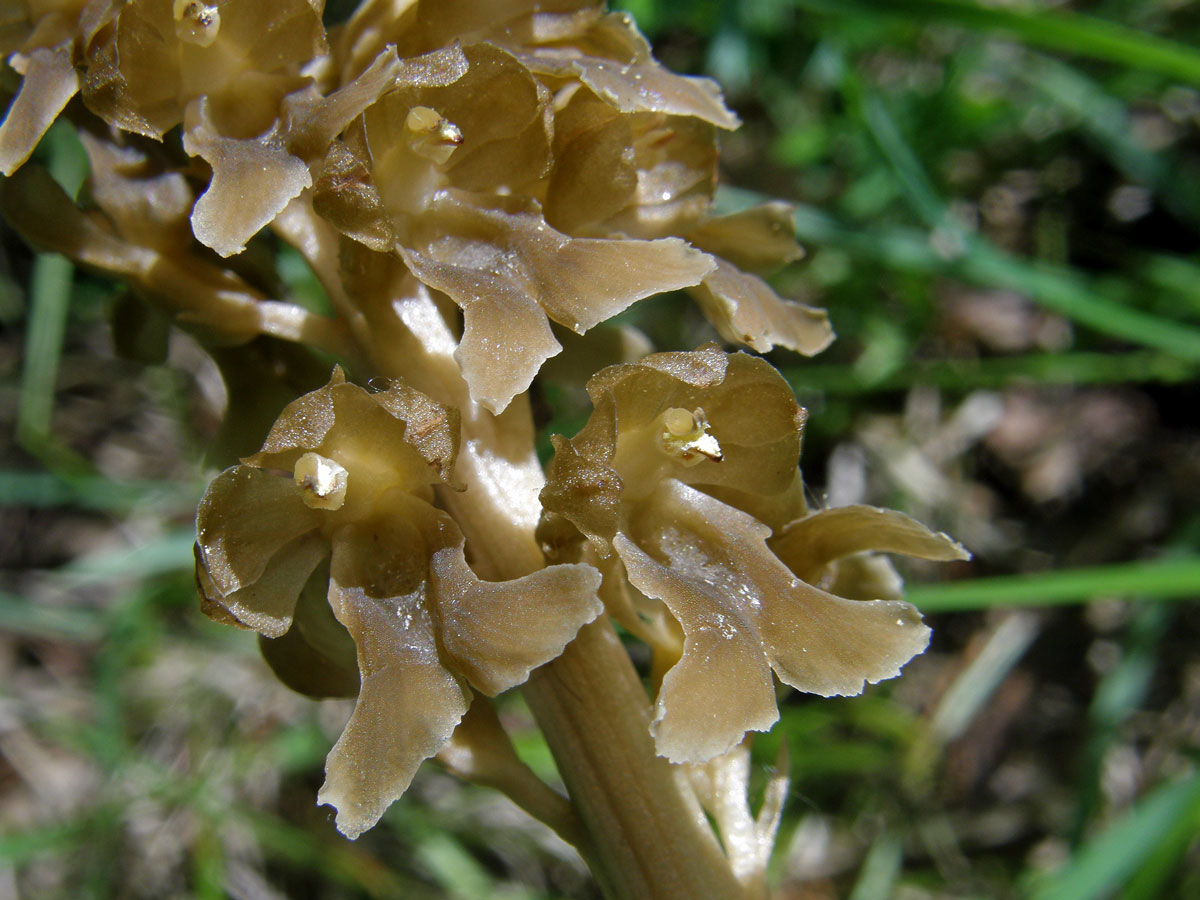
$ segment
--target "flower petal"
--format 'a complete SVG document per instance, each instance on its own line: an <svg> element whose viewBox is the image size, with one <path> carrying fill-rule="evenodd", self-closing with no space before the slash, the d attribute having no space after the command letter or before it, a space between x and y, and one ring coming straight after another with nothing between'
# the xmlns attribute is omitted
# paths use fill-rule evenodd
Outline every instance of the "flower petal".
<svg viewBox="0 0 1200 900"><path fill-rule="evenodd" d="M534 289L517 273L497 267L491 270L437 261L416 252L400 250L405 263L423 283L450 296L464 310L464 331L455 354L474 400L493 412L502 412L515 396L527 389L545 360L561 352L561 345L554 339L545 311L534 301ZM489 246L483 251L492 257L498 254Z"/></svg>
<svg viewBox="0 0 1200 900"><path fill-rule="evenodd" d="M353 472L348 483L348 499L372 502L392 487L400 485L411 491L446 478L458 437L447 432L455 417L447 411L440 429L428 419L439 405L428 400L429 407L421 412L419 400L403 397L410 389L396 381L388 390L371 394L357 385L345 382L342 370L336 366L327 385L298 398L285 408L268 435L262 451L245 459L250 465L291 471L304 453L317 452ZM405 409L422 418L423 432L418 431L418 440L409 439L407 423L396 414Z"/></svg>
<svg viewBox="0 0 1200 900"><path fill-rule="evenodd" d="M770 544L772 551L801 578L811 583L818 583L829 563L846 556L867 551L897 553L924 559L944 561L969 559L970 555L963 547L943 533L935 533L904 513L859 505L854 505L818 511L789 524Z"/></svg>
<svg viewBox="0 0 1200 900"><path fill-rule="evenodd" d="M710 214L716 182L718 153L714 127L708 123L682 116L664 116L647 113L629 116L634 135L632 148L637 175L637 184L629 205L605 223L607 231L642 238L683 235L703 221Z"/></svg>
<svg viewBox="0 0 1200 900"><path fill-rule="evenodd" d="M260 635L259 645L262 655L275 674L290 688L311 697L353 697L357 695L360 683L355 645L347 630L334 616L327 599L329 570L327 566L317 570L301 592L291 627L281 638L268 638Z"/></svg>
<svg viewBox="0 0 1200 900"><path fill-rule="evenodd" d="M722 383L696 399L697 405L702 405L711 426L711 432L721 446L724 458L720 464L699 465L676 476L687 483L721 485L774 498L791 487L797 476L802 428L806 419L806 412L796 402L791 388L774 367L762 359L743 353L729 354L729 363Z"/></svg>
<svg viewBox="0 0 1200 900"><path fill-rule="evenodd" d="M56 46L38 48L29 53L23 81L0 127L0 174L10 175L28 159L36 145L62 110L79 89L79 83L72 59L72 46L69 40Z"/></svg>
<svg viewBox="0 0 1200 900"><path fill-rule="evenodd" d="M625 309L639 298L699 282L713 265L711 258L692 250L679 239L648 241L573 239L547 226L540 215L481 208L443 192L422 220L412 248L398 248L406 263L425 284L447 294L465 311L465 333L456 354L476 400L494 411L503 410L514 395L526 389L545 359L561 351L545 319L545 314L580 333Z"/></svg>
<svg viewBox="0 0 1200 900"><path fill-rule="evenodd" d="M318 795L318 802L336 807L338 829L352 840L376 823L388 806L405 791L422 761L436 754L449 739L468 708L470 693L440 662L432 616L426 602L424 574L426 549L396 542L397 533L384 533L376 544L370 527L349 526L335 539L328 599L337 618L355 641L361 684L355 708L344 731L327 758L325 782ZM367 564L363 541L374 547L387 547L397 555L398 576L386 560L374 559ZM407 592L389 596L383 594L389 588L408 588Z"/></svg>
<svg viewBox="0 0 1200 900"><path fill-rule="evenodd" d="M712 270L713 260L676 238L664 238L652 241L588 239L568 240L558 247L542 246L534 261L542 292L540 302L554 320L580 333L620 313L637 300L696 284Z"/></svg>
<svg viewBox="0 0 1200 900"><path fill-rule="evenodd" d="M375 184L365 150L361 154L344 141L334 141L329 147L317 178L312 196L313 211L338 231L380 253L389 253L394 245L395 236L382 199Z"/></svg>
<svg viewBox="0 0 1200 900"><path fill-rule="evenodd" d="M785 202L773 201L732 214L708 218L685 236L691 243L703 250L723 258L738 268L752 272L771 271L803 257L804 251L795 238L795 207Z"/></svg>
<svg viewBox="0 0 1200 900"><path fill-rule="evenodd" d="M922 623L920 613L909 603L885 600L859 601L834 596L793 578L788 590L774 594L765 605L760 620L761 631L771 664L781 680L797 689L822 696L853 695L862 692L865 683L874 683L897 676L904 664L927 648L931 630Z"/></svg>
<svg viewBox="0 0 1200 900"><path fill-rule="evenodd" d="M668 407L685 405L695 399L699 391L719 385L725 379L730 357L713 343L692 352L668 352L653 354L635 363L608 367L592 377L587 384L588 393L597 411L604 410L600 440L615 441L617 437L617 419L622 430L647 423Z"/></svg>
<svg viewBox="0 0 1200 900"><path fill-rule="evenodd" d="M450 183L466 190L494 191L502 187L515 190L542 177L550 167L551 95L511 53L493 44L470 44L459 51L465 58L465 72L450 84L419 83L401 84L366 111L365 128L367 143L373 150L375 179L390 210L398 211L405 205L396 199L412 195L412 188L395 182L439 177L443 172ZM453 125L461 137L458 145L439 165L404 152L411 139L405 121L413 108L428 108Z"/></svg>
<svg viewBox="0 0 1200 900"><path fill-rule="evenodd" d="M684 565L681 557L672 558L670 567L657 562L623 534L616 535L614 546L624 563L631 583L646 595L663 601L681 625L685 634L682 659L666 673L656 701L656 715L651 727L659 753L674 762L701 762L726 752L750 730L768 731L778 719L773 682L763 649L746 609L741 609L722 578L711 582L704 574Z"/></svg>
<svg viewBox="0 0 1200 900"><path fill-rule="evenodd" d="M169 167L169 163L148 147L130 142L122 146L84 130L79 136L88 155L91 170L90 191L93 198L124 239L141 246L174 250L193 241L188 219L195 198L191 187L182 173Z"/></svg>
<svg viewBox="0 0 1200 900"><path fill-rule="evenodd" d="M606 556L609 552L609 543L619 527L622 482L616 471L591 455L579 452L574 442L559 435L553 435L551 439L555 454L549 466L547 482L538 497L546 511L566 518L599 548Z"/></svg>
<svg viewBox="0 0 1200 900"><path fill-rule="evenodd" d="M596 409L588 424L571 443L592 461L611 461L619 431L622 442L630 439L636 430L647 428L668 408L702 409L723 454L722 460L703 460L686 468L671 466L668 474L690 484L718 485L769 496L785 492L795 481L804 413L786 382L769 363L746 354L726 354L712 344L697 351L653 354L636 363L610 367L592 378L587 387ZM642 438L641 454L654 453L652 434Z"/></svg>
<svg viewBox="0 0 1200 900"><path fill-rule="evenodd" d="M588 49L582 55L577 51L554 48L527 55L523 59L534 71L555 77L575 76L599 96L623 113L653 112L698 118L724 129L737 129L741 121L724 104L719 86L713 79L677 75L664 68L652 58L649 46L638 31L631 16L625 13L613 13L600 19L579 43Z"/></svg>
<svg viewBox="0 0 1200 900"><path fill-rule="evenodd" d="M477 689L492 696L526 681L531 670L557 657L582 626L596 618L604 609L597 595L601 579L598 570L583 564L555 565L507 582L483 582L468 567L461 544L435 552L431 564L431 593L437 607L442 645L453 660L455 668Z"/></svg>
<svg viewBox="0 0 1200 900"><path fill-rule="evenodd" d="M288 147L292 152L310 162L322 156L333 141L356 118L385 92L398 87L441 86L453 83L465 74L468 66L466 58L458 46L442 48L415 58L399 60L394 46L388 46L380 53L366 70L352 81L325 98L314 88L289 95L283 99L284 117L290 121L287 130Z"/></svg>
<svg viewBox="0 0 1200 900"><path fill-rule="evenodd" d="M393 380L386 389L372 394L371 398L393 416L405 423L404 440L417 450L443 482L450 484L454 465L460 446L460 411L436 401L399 380Z"/></svg>
<svg viewBox="0 0 1200 900"><path fill-rule="evenodd" d="M551 95L513 55L492 44L476 44L463 48L470 64L467 72L460 81L449 87L420 93L421 103L437 110L462 130L464 141L445 166L452 184L467 190L491 191L500 186L515 188L541 178L551 166Z"/></svg>
<svg viewBox="0 0 1200 900"><path fill-rule="evenodd" d="M643 550L658 556L677 574L687 578L715 604L709 614L720 625L751 632L782 681L800 690L825 696L858 694L866 682L872 683L897 675L902 665L926 648L930 633L911 604L894 601L855 601L833 596L798 580L765 545L770 529L750 516L673 479L663 483L634 524L633 538ZM680 620L687 635L690 623Z"/></svg>
<svg viewBox="0 0 1200 900"><path fill-rule="evenodd" d="M225 258L241 252L250 238L271 221L289 202L313 184L307 163L292 154L270 135L255 139L233 139L220 135L209 120L206 97L188 107L182 146L189 155L202 157L211 165L213 173L209 187L197 201L192 214L192 228L198 240Z"/></svg>
<svg viewBox="0 0 1200 900"><path fill-rule="evenodd" d="M419 252L440 262L493 273L533 298L555 320L580 334L619 313L641 298L697 284L714 269L715 261L675 237L651 241L572 238L548 226L539 214L523 211L513 212L479 207L442 192L421 222L422 232L414 245ZM465 302L450 294L461 305Z"/></svg>
<svg viewBox="0 0 1200 900"><path fill-rule="evenodd" d="M197 581L203 600L215 605L233 616L238 623L270 638L279 638L289 630L299 595L312 574L328 552L324 539L313 530L304 534L280 548L270 559L261 577L228 594L220 594L207 570L201 565L197 572Z"/></svg>
<svg viewBox="0 0 1200 900"><path fill-rule="evenodd" d="M317 514L305 505L293 481L244 465L238 465L224 471L213 480L199 504L197 515L197 536L204 569L211 580L216 595L227 597L257 581L280 549L319 524Z"/></svg>
<svg viewBox="0 0 1200 900"><path fill-rule="evenodd" d="M837 596L858 600L903 600L904 586L903 580L888 557L880 554L864 553L841 558L830 566L830 575L821 579L819 586Z"/></svg>
<svg viewBox="0 0 1200 900"><path fill-rule="evenodd" d="M320 447L335 421L332 388L347 381L341 366L334 366L327 385L302 395L288 404L280 413L270 430L259 452L247 460L251 465L291 469L300 454Z"/></svg>
<svg viewBox="0 0 1200 900"><path fill-rule="evenodd" d="M767 283L757 276L743 272L725 260L718 260L717 269L690 291L720 334L728 340L746 345L763 354L778 345L811 357L820 352L832 342L834 335L825 311L779 297Z"/></svg>
<svg viewBox="0 0 1200 900"><path fill-rule="evenodd" d="M555 117L555 162L546 189L545 212L547 221L559 230L570 233L613 216L627 205L636 189L638 176L633 153L633 132L629 120L586 90L579 90Z"/></svg>
<svg viewBox="0 0 1200 900"><path fill-rule="evenodd" d="M604 0L541 0L533 4L528 0L458 0L449 4L441 0L418 0L417 20L428 42L446 43L470 34L481 33L498 40L526 35L544 40L560 40L571 36L581 29L576 23L580 20L587 22L599 17L604 9Z"/></svg>

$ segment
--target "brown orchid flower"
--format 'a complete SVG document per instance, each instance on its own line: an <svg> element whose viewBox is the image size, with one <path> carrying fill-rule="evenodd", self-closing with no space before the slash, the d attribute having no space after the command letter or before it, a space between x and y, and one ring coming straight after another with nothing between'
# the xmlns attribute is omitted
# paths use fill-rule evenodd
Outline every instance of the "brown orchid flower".
<svg viewBox="0 0 1200 900"><path fill-rule="evenodd" d="M450 517L434 504L432 486L450 485L457 448L457 414L400 383L372 394L346 381L339 368L325 387L299 398L283 411L259 452L217 476L198 508L197 583L209 615L255 630L267 638L266 657L290 684L313 694L344 694L355 688L347 669L356 665L360 681L354 713L329 756L320 801L336 807L338 828L352 838L371 826L408 785L419 763L440 751L468 709L473 689L492 696L525 681L532 669L556 657L581 626L599 615L598 573L584 565L554 566L508 582L481 582L466 561L463 535ZM302 595L315 577L319 591L327 581L328 608ZM357 663L347 657L351 638Z"/></svg>
<svg viewBox="0 0 1200 900"><path fill-rule="evenodd" d="M859 508L805 514L797 469L803 414L781 376L764 360L711 347L690 353L658 353L638 363L607 368L588 382L595 412L576 438L555 437L556 452L541 499L549 516L569 520L603 557L614 550L641 602L610 608L630 629L647 636L667 661L652 726L659 752L675 762L701 762L726 752L749 730L768 730L778 718L772 671L788 686L824 696L860 693L864 685L897 676L901 666L927 646L929 632L912 606L897 599L848 599L829 592L825 576L838 559L873 549L938 559L964 558L962 547L900 514ZM792 505L796 521L776 531L752 513L781 519L772 502L782 498ZM655 603L678 624L683 646L671 646L669 629L653 628Z"/></svg>

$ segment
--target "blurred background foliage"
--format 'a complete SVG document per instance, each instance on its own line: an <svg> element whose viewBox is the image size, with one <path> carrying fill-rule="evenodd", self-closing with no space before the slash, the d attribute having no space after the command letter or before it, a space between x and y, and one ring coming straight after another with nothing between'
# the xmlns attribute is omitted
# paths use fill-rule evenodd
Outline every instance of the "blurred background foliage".
<svg viewBox="0 0 1200 900"><path fill-rule="evenodd" d="M794 779L772 874L778 900L965 898L1188 898L1200 896L1200 606L1200 7L1186 0L989 3L966 0L626 0L667 66L719 78L745 126L723 140L721 205L732 210L769 196L793 200L808 256L774 279L785 294L829 310L840 339L816 361L773 355L809 411L803 464L814 504L866 502L903 509L967 543L976 559L950 567L910 566L911 595L935 627L934 645L897 680L852 699L786 698L781 725L754 745L758 779L787 763ZM430 763L377 829L352 844L335 835L329 810L313 806L324 758L348 711L343 704L314 705L274 683L251 637L210 623L196 609L190 572L193 511L206 475L201 448L215 435L226 398L214 368L191 342L147 327L133 363L114 354L105 320L122 314L121 291L52 256L34 256L5 230L0 268L0 886L0 898L293 898L597 898L575 853L498 796L457 782ZM662 348L691 348L713 336L684 299L667 296L637 305L626 317ZM549 384L538 399L546 430L573 431L588 411L577 388ZM500 706L524 758L549 780L555 769L518 696ZM72 192L87 168L70 133L55 128L38 153ZM319 289L298 260L264 239L250 252L274 253L280 292L319 305Z"/></svg>

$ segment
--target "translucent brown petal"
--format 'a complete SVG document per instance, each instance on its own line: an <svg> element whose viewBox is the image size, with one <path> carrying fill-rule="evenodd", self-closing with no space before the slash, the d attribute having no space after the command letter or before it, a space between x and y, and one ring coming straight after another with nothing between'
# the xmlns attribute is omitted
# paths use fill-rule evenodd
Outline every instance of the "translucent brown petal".
<svg viewBox="0 0 1200 900"><path fill-rule="evenodd" d="M293 616L292 627L280 638L268 638L260 635L259 646L263 657L274 672L289 688L312 697L355 697L360 689L356 650L353 640L345 628L334 616L327 598L329 574L328 566L319 568L302 591Z"/></svg>
<svg viewBox="0 0 1200 900"><path fill-rule="evenodd" d="M228 594L219 594L207 568L198 574L197 581L204 599L221 607L236 618L239 623L267 637L278 638L285 634L291 626L298 597L311 575L328 553L325 541L315 530L304 534L280 548L269 560L262 574L254 581Z"/></svg>
<svg viewBox="0 0 1200 900"><path fill-rule="evenodd" d="M271 133L256 140L240 140L224 137L215 130L208 117L206 101L202 99L189 109L187 126L184 132L184 148L189 154L202 157L212 168L213 174L209 187L197 201L192 214L192 227L197 239L225 257L241 252L250 238L276 217L291 200L313 184L307 164L287 150L281 140Z"/></svg>
<svg viewBox="0 0 1200 900"><path fill-rule="evenodd" d="M581 564L552 566L507 582L483 582L468 568L461 545L436 552L432 558L430 587L437 606L442 643L455 668L477 689L492 696L525 681L532 669L556 658L583 625L591 621L604 610L597 596L601 577L593 567Z"/></svg>
<svg viewBox="0 0 1200 900"><path fill-rule="evenodd" d="M71 41L54 46L34 49L28 55L23 81L0 127L0 173L10 175L27 160L40 139L80 87L73 63Z"/></svg>
<svg viewBox="0 0 1200 900"><path fill-rule="evenodd" d="M468 708L470 692L439 662L432 621L420 595L385 598L370 597L362 588L344 586L339 580L335 553L334 573L328 597L335 614L356 641L361 684L352 716L327 758L325 783L318 794L318 803L335 806L337 828L352 840L374 825L386 810L407 788L421 762L433 756L447 742Z"/></svg>
<svg viewBox="0 0 1200 900"><path fill-rule="evenodd" d="M551 48L522 58L537 73L560 78L573 76L585 84L597 95L623 113L653 112L698 118L724 129L737 129L741 120L724 105L719 86L711 79L677 75L662 67L652 58L649 47L628 14L616 13L604 17L591 28L584 40L576 42L585 50Z"/></svg>
<svg viewBox="0 0 1200 900"><path fill-rule="evenodd" d="M724 259L741 269L751 272L769 272L803 257L805 253L795 238L795 206L775 200L737 213L709 218L685 236L696 246Z"/></svg>
<svg viewBox="0 0 1200 900"><path fill-rule="evenodd" d="M811 357L823 350L833 341L834 334L825 311L782 298L760 277L742 271L724 260L719 260L716 270L690 291L719 333L728 340L749 346L758 352L765 354L777 345Z"/></svg>
<svg viewBox="0 0 1200 900"><path fill-rule="evenodd" d="M291 478L286 478L240 464L224 471L210 484L197 509L197 536L204 567L220 596L227 597L257 581L263 574L272 558L287 544L319 525L316 513L304 504Z"/></svg>
<svg viewBox="0 0 1200 900"><path fill-rule="evenodd" d="M575 93L564 109L555 115L555 162L546 188L545 215L548 223L567 233L575 233L585 226L601 222L622 210L630 201L637 186L638 175L633 150L633 131L627 116L622 116L585 89Z"/></svg>
<svg viewBox="0 0 1200 900"><path fill-rule="evenodd" d="M894 553L925 559L945 561L970 559L970 555L963 547L943 533L936 533L903 513L866 506L853 505L817 511L790 524L770 542L772 550L802 579L815 584L831 562L850 555L870 551Z"/></svg>
<svg viewBox="0 0 1200 900"><path fill-rule="evenodd" d="M784 682L803 691L827 696L859 693L865 684L895 676L903 664L927 646L929 631L909 604L891 601L859 602L833 596L799 581L765 545L771 530L750 516L675 480L667 480L642 509L629 534L618 545L634 586L662 600L681 623L685 636L684 660L667 674L657 707L656 729L660 752L677 761L701 761L734 745L746 730L770 727L761 691L763 665L769 664ZM736 707L696 718L698 707L690 693L693 686L706 697L737 697ZM745 697L746 684L758 694Z"/></svg>
<svg viewBox="0 0 1200 900"><path fill-rule="evenodd" d="M495 411L502 410L515 394L527 388L543 361L562 350L550 331L545 315L581 333L645 297L697 283L710 271L714 262L677 239L638 241L570 238L547 225L540 215L481 208L442 193L430 211L421 218L412 249L400 248L406 263L424 283L449 295L465 312L465 333L457 354L475 399Z"/></svg>
<svg viewBox="0 0 1200 900"><path fill-rule="evenodd" d="M684 630L683 658L667 672L657 697L655 718L651 726L658 752L673 762L703 761L724 753L749 730L767 731L778 719L772 674L748 611L742 609L722 590L728 585L711 583L704 578L655 561L624 535L618 535L613 542L633 585L647 595L663 601Z"/></svg>
<svg viewBox="0 0 1200 900"><path fill-rule="evenodd" d="M500 264L487 268L437 261L417 252L402 251L402 257L413 272L423 283L450 296L464 311L464 331L454 355L470 388L472 399L492 412L499 412L506 408L514 396L526 390L546 359L561 352L561 346L554 337L545 312L537 303L535 290L520 273L501 269ZM502 254L495 247L487 246L481 250L494 259ZM468 262L482 262L480 256L469 259L466 251L462 257Z"/></svg>

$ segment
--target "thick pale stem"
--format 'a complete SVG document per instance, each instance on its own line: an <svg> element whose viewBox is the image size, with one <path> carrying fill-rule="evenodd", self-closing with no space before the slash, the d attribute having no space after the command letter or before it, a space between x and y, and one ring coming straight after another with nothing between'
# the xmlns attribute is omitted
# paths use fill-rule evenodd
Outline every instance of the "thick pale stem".
<svg viewBox="0 0 1200 900"><path fill-rule="evenodd" d="M583 832L579 847L610 900L744 900L745 895L692 793L665 759L657 755L649 730L651 711L647 693L606 616L582 630L559 658L535 672L523 691L555 758ZM462 449L454 473L467 490L438 489L439 499L465 534L471 566L484 579L507 581L545 566L533 534L539 507L536 496L544 477L534 455L532 421L527 397L518 397L501 416L493 416L472 402L451 353L455 342L449 326L429 298L418 290L397 303L408 329L398 327L389 309L368 309L376 372L405 378L412 386L462 411ZM376 303L388 298L374 291Z"/></svg>
<svg viewBox="0 0 1200 900"><path fill-rule="evenodd" d="M450 771L474 783L500 790L530 815L552 828L562 839L576 846L585 846L587 842L574 810L569 801L550 787L520 760L491 703L486 697L476 696L450 742L438 753L438 759Z"/></svg>
<svg viewBox="0 0 1200 900"><path fill-rule="evenodd" d="M699 806L680 784L672 765L656 754L649 731L650 709L646 693L606 616L586 627L559 658L537 671L522 690L550 746L591 844L585 851L608 897L618 900L729 900L745 897Z"/></svg>
<svg viewBox="0 0 1200 900"><path fill-rule="evenodd" d="M656 753L649 729L651 710L646 692L606 615L584 628L559 658L537 670L522 690L553 754L583 828L586 843L579 847L610 900L736 900L745 896L699 806L670 763ZM455 519L476 549L476 570L485 577L502 580L518 577L544 564L529 554L533 536L513 523L486 493L469 489L461 494L442 494L453 503ZM508 548L506 553L491 552L497 547Z"/></svg>

